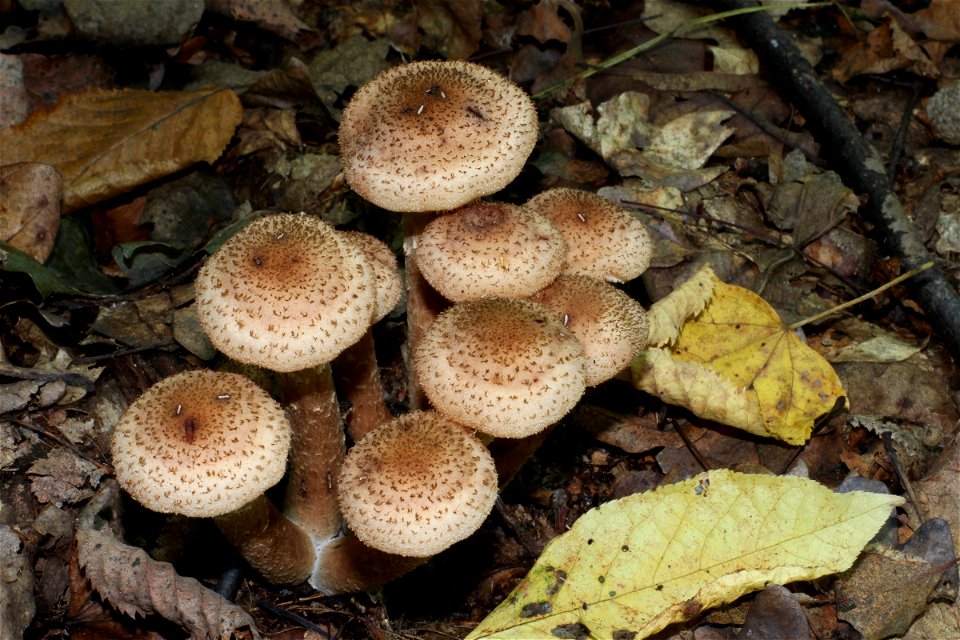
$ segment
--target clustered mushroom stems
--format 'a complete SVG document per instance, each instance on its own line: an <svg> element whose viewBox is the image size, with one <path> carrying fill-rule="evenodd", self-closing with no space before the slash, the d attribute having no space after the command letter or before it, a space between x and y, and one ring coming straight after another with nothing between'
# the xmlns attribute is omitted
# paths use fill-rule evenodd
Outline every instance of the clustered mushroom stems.
<svg viewBox="0 0 960 640"><path fill-rule="evenodd" d="M535 143L539 118L528 96L510 81L479 65L457 61L412 63L389 69L358 90L342 114L339 139L345 178L359 195L383 209L404 213L409 360L411 408L433 404L438 413L416 411L389 422L369 327L395 304L379 294L386 281L368 247L309 215L283 214L257 219L225 243L205 264L197 280L197 313L214 346L233 359L277 372L292 442L286 500L281 511L263 496L264 486L216 517L220 528L256 570L273 583L294 583L305 579L324 594L371 589L412 569L442 547L433 546L442 530L450 545L478 528L495 500L497 475L489 452L472 434L472 429L513 439L499 462L501 482L511 477L560 418L575 405L586 386L599 383L598 354L610 351L621 369L647 332L642 310L633 300L616 298L608 311L584 314L554 302L568 294L546 293L567 272L619 283L640 274L650 261L643 226L628 213L595 212L586 206L613 207L593 194L573 193L546 192L522 206L479 201L507 186L519 173ZM415 482L433 464L419 448L446 452L470 448L469 465L444 454L445 464L475 469L487 488L460 483L445 492L453 501L434 517L419 512L436 501ZM470 373L493 388L472 401L445 382L444 366ZM428 545L399 554L388 527L423 520L433 528L415 534ZM582 316L623 317L628 329L600 330L597 345L580 344ZM340 391L353 403L350 431L357 444L346 457L344 428L330 364L335 358ZM438 244L463 250L485 235L495 244L470 257L435 255ZM474 264L481 272L460 274L460 282L441 286L431 278L460 262ZM409 495L363 503L365 493L393 484L406 485ZM426 436L411 435L415 428L458 436L457 444L421 445ZM415 443L408 454L376 444L406 439ZM499 414L483 415L486 398L507 400ZM399 481L379 479L379 470L392 465L400 470ZM175 421L181 441L194 438L190 422ZM521 273L532 278L517 291L503 289ZM502 351L517 350L522 364L505 365ZM397 503L400 516L377 514L380 505ZM456 358L478 356L489 360L478 364L456 364ZM449 357L437 351L452 335L455 349ZM361 464L359 455L372 449L379 458ZM470 512L466 524L450 521L451 515ZM373 513L373 534L358 522ZM610 264L610 254L626 258L627 266ZM599 241L599 258L583 247ZM476 316L482 333L467 335ZM507 245L517 245L518 255L503 253ZM521 387L532 396L525 399L513 391ZM347 494L362 501L347 507ZM432 471L445 481L451 471ZM338 482L350 483L338 496ZM344 513L351 528L344 534Z"/></svg>

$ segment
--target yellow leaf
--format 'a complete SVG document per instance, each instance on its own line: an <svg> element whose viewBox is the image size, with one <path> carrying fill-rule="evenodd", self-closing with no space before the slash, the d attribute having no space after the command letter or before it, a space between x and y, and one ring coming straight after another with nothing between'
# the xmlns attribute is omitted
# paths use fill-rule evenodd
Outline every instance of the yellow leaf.
<svg viewBox="0 0 960 640"><path fill-rule="evenodd" d="M22 124L0 131L0 143L4 163L23 162L39 162L55 166L63 178L63 210L67 212L116 196L136 186L183 169L197 162L216 160L229 142L242 117L242 109L236 94L226 89L210 89L196 92L153 92L137 90L100 91L95 90L69 96L51 111L35 113Z"/></svg>
<svg viewBox="0 0 960 640"><path fill-rule="evenodd" d="M768 584L812 579L847 569L902 499L896 496L859 492L838 495L809 479L746 474L721 469L649 492L606 503L582 516L569 531L553 540L522 583L467 638L522 638L583 637L611 639L643 638L675 622L690 619L704 610L730 601Z"/></svg>
<svg viewBox="0 0 960 640"><path fill-rule="evenodd" d="M802 444L809 438L816 418L830 410L845 395L839 378L826 360L800 340L796 334L783 324L775 310L759 296L748 290L718 281L713 286L713 296L700 314L684 323L676 340L668 352L656 353L649 350L639 353L632 366L635 387L684 407L704 418L717 421L761 436L776 438L792 444ZM686 283L678 291L685 291Z"/></svg>
<svg viewBox="0 0 960 640"><path fill-rule="evenodd" d="M719 280L709 266L698 271L670 294L650 307L647 314L649 327L648 343L652 346L660 346L674 341L678 336L680 328L688 318L701 312L712 296L714 287Z"/></svg>

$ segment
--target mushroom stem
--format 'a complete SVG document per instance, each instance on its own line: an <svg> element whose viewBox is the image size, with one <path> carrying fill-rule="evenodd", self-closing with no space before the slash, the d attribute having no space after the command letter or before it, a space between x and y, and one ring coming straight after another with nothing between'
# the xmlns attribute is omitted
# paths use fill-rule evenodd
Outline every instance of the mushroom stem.
<svg viewBox="0 0 960 640"><path fill-rule="evenodd" d="M329 364L293 373L280 376L281 393L293 431L290 459L290 469L284 510L290 519L304 529L315 542L336 536L343 524L336 499L336 479L345 454L345 442L343 425Z"/></svg>
<svg viewBox="0 0 960 640"><path fill-rule="evenodd" d="M271 503L263 494L236 511L215 517L215 521L227 540L231 543L251 566L269 582L275 584L299 584L308 578L315 561L316 554L313 544L302 528L292 522Z"/></svg>
<svg viewBox="0 0 960 640"><path fill-rule="evenodd" d="M500 490L505 489L520 470L526 464L556 427L557 422L538 432L521 438L495 438L489 443L488 447L495 462Z"/></svg>
<svg viewBox="0 0 960 640"><path fill-rule="evenodd" d="M343 351L333 363L333 370L336 386L351 404L351 409L346 418L348 431L353 441L358 441L371 430L392 418L385 401L385 396L376 359L374 340L369 329L360 340Z"/></svg>
<svg viewBox="0 0 960 640"><path fill-rule="evenodd" d="M309 583L313 588L326 595L373 590L405 574L427 561L429 557L408 557L387 553L365 545L354 535L349 534L325 541L317 550L317 558Z"/></svg>
<svg viewBox="0 0 960 640"><path fill-rule="evenodd" d="M416 263L416 248L421 234L433 216L407 213L403 217L404 231L405 281L407 296L406 301L408 333L405 352L408 375L408 397L410 410L426 409L429 405L422 391L412 365L412 356L427 329L438 315L450 304L426 282Z"/></svg>

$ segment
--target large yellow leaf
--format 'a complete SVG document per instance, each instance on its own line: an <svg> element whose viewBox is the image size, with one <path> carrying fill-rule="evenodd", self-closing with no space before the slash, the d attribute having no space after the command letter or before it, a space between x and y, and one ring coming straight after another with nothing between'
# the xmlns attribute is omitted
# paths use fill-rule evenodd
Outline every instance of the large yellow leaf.
<svg viewBox="0 0 960 640"><path fill-rule="evenodd" d="M641 352L632 365L634 383L637 388L661 397L664 401L686 407L698 415L762 436L776 438L792 444L802 444L809 438L816 418L832 409L844 393L839 377L825 359L801 341L797 335L782 323L775 310L758 295L748 290L716 280L713 285L713 296L702 311L684 323L675 342L667 349L650 348ZM698 290L692 294L684 294L690 285L685 284L657 305L671 306L673 297L689 308L688 298L698 299L704 287L704 280L702 272L689 280ZM651 333L669 334L664 328L651 321ZM653 319L668 315L652 313Z"/></svg>
<svg viewBox="0 0 960 640"><path fill-rule="evenodd" d="M902 499L896 496L858 492L838 495L809 479L748 474L719 470L649 492L606 503L582 516L568 532L552 540L522 583L467 638L599 638L621 640L646 637L672 623L689 619L704 610L732 600L768 584L812 579L847 569Z"/></svg>
<svg viewBox="0 0 960 640"><path fill-rule="evenodd" d="M12 128L0 130L0 147L4 164L18 162L40 162L54 166L63 178L63 208L66 212L113 197L139 185L175 172L201 161L212 162L217 159L230 140L242 117L242 109L237 95L227 89L210 89L194 92L154 92L138 90L101 91L95 90L69 96L51 111L34 113L28 120Z"/></svg>

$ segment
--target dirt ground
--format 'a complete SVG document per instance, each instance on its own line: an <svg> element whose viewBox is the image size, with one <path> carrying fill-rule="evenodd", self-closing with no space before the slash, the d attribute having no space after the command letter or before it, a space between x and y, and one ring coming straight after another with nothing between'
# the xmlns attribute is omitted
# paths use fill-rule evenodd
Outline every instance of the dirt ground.
<svg viewBox="0 0 960 640"><path fill-rule="evenodd" d="M91 19L93 2L0 0L0 461L1 631L30 638L186 638L183 626L157 615L130 617L79 568L75 535L79 522L107 524L117 539L230 596L269 638L463 638L514 589L551 541L596 506L716 469L808 477L832 489L844 484L905 497L880 551L843 574L751 594L661 630L655 637L704 640L763 637L940 639L960 636L956 559L960 529L960 375L960 307L955 300L960 268L960 4L946 0L865 0L770 14L784 38L793 39L862 144L876 149L909 231L879 215L876 199L843 158L856 145L797 97L770 54L749 49L740 24L700 21L711 9L674 0L410 1L222 0L130 3L130 15ZM533 97L540 123L537 143L521 173L494 198L518 204L551 187L597 191L642 221L655 246L649 270L618 288L648 308L708 264L722 281L757 292L789 326L869 292L930 259L934 268L795 331L835 371L847 401L817 407L812 434L797 446L712 421L636 388L628 370L587 392L505 488L480 531L376 592L323 597L308 586L272 587L248 567L209 520L155 514L116 487L109 444L113 428L129 404L153 384L183 370L224 366L193 313L193 279L208 256L241 221L262 212L305 211L339 227L367 232L388 243L403 267L404 215L382 210L354 193L340 173L336 130L343 110L356 89L386 67L420 59L467 59L500 71ZM410 408L406 300L372 328L387 407L396 416ZM157 110L150 128L121 130L124 110ZM70 100L116 89L111 105L79 107ZM890 558L894 550L926 559L909 572ZM190 124L172 118L202 102ZM909 599L904 594L929 582L928 596ZM21 173L23 161L54 167ZM953 302L930 292L938 286L952 290ZM168 108L147 91L173 95ZM349 417L352 407L341 392L340 409Z"/></svg>

